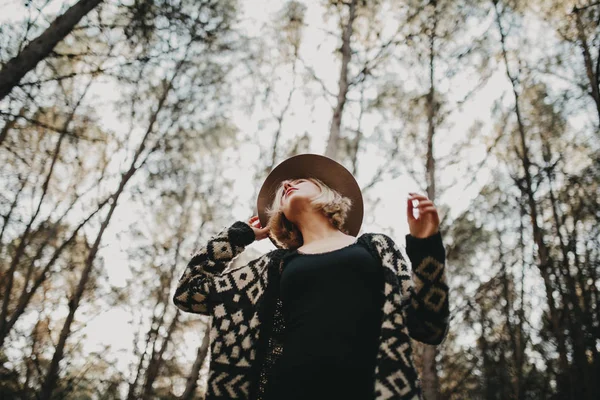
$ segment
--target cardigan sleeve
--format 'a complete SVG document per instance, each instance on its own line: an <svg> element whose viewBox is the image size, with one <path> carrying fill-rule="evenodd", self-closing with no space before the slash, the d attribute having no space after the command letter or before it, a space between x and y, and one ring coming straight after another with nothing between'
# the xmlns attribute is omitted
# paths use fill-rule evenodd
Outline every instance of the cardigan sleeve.
<svg viewBox="0 0 600 400"><path fill-rule="evenodd" d="M235 223L210 238L208 242L192 253L186 268L177 285L173 299L174 304L183 311L208 315L209 311L208 298L213 283L213 279L221 274L235 257L243 251L245 247L255 240L255 233L248 224L242 221L236 221Z"/></svg>
<svg viewBox="0 0 600 400"><path fill-rule="evenodd" d="M412 268L412 288L410 296L410 301L406 310L407 316L407 326L410 336L414 339L421 342L434 345L440 344L446 336L449 328L449 315L448 288L445 271L445 250L440 232L425 238L418 238L411 235L406 235L406 252L411 262Z"/></svg>

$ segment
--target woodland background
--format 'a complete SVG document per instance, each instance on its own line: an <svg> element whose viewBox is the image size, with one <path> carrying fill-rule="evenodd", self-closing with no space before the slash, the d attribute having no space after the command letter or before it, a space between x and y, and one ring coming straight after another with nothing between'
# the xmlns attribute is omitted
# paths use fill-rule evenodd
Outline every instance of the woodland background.
<svg viewBox="0 0 600 400"><path fill-rule="evenodd" d="M203 397L207 371L206 317L178 312L170 296L193 249L224 227L253 215L257 191L270 168L294 153L315 152L335 158L353 171L364 191L366 215L363 230L388 233L403 245L406 193L414 190L427 193L440 210L451 290L451 328L447 340L436 348L419 345L416 353L427 399L593 399L600 390L600 245L600 2L579 0L401 0L237 1L231 0L1 0L0 11L0 399L190 399ZM270 249L268 241L252 244L236 262L245 262Z"/></svg>

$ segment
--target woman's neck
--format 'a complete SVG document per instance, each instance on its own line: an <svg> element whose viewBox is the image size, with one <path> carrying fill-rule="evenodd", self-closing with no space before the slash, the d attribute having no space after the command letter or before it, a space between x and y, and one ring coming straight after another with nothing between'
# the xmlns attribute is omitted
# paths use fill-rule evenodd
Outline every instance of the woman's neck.
<svg viewBox="0 0 600 400"><path fill-rule="evenodd" d="M331 239L337 237L341 238L347 236L332 225L328 218L322 213L318 211L313 211L311 210L298 215L295 221L296 225L302 234L303 242L303 246L306 246L312 243L327 239Z"/></svg>

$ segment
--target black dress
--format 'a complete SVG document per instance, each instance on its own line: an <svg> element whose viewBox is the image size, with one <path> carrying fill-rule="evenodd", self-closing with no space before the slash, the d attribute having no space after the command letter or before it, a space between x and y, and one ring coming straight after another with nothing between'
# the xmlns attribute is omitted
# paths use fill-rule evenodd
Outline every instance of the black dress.
<svg viewBox="0 0 600 400"><path fill-rule="evenodd" d="M373 399L375 364L382 313L383 299L383 272L378 262L360 243L356 242L343 248L324 253L312 254L293 253L287 260L281 277L280 290L286 329L283 345L283 353L276 364L267 398L274 400L318 399L349 399L366 400Z"/></svg>

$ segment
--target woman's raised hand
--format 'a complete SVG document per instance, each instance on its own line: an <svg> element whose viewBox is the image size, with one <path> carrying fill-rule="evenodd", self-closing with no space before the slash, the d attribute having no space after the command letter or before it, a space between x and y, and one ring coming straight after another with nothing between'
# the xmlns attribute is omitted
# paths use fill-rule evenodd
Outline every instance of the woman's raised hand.
<svg viewBox="0 0 600 400"><path fill-rule="evenodd" d="M253 230L255 234L255 240L261 240L269 236L269 228L267 227L263 228L260 223L259 217L257 216L252 216L247 222Z"/></svg>
<svg viewBox="0 0 600 400"><path fill-rule="evenodd" d="M418 238L425 238L431 236L439 231L440 220L437 210L432 201L427 198L426 196L415 193L409 193L410 195L407 201L407 216L410 232L411 235ZM416 219L413 213L413 208L419 209L419 217ZM418 201L418 205L414 207L413 204L414 199Z"/></svg>

